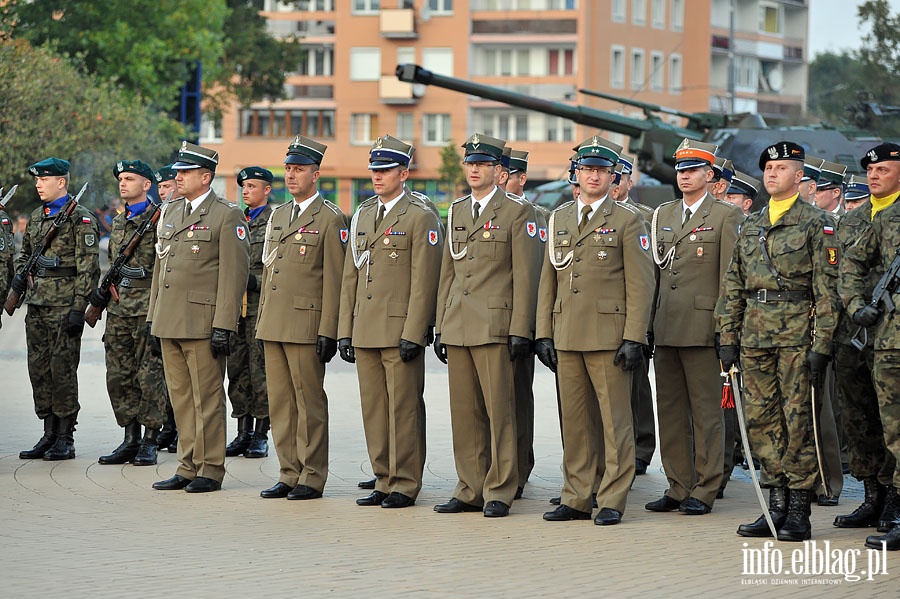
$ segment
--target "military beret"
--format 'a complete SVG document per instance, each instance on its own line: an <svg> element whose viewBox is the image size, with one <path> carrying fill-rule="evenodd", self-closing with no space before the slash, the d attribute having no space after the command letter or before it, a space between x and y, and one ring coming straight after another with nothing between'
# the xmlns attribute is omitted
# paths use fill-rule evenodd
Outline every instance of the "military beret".
<svg viewBox="0 0 900 599"><path fill-rule="evenodd" d="M376 139L370 151L368 170L377 170L388 169L400 166L407 168L415 151L414 147L400 140L389 135L384 135Z"/></svg>
<svg viewBox="0 0 900 599"><path fill-rule="evenodd" d="M323 159L327 146L316 141L298 134L289 146L284 163L287 164L312 165L320 165Z"/></svg>
<svg viewBox="0 0 900 599"><path fill-rule="evenodd" d="M896 161L900 160L900 145L890 142L886 142L872 148L860 159L860 164L864 170L868 168L869 164L887 161Z"/></svg>
<svg viewBox="0 0 900 599"><path fill-rule="evenodd" d="M510 173L525 172L527 171L528 159L528 151L514 150L514 149L510 151L509 162L509 167Z"/></svg>
<svg viewBox="0 0 900 599"><path fill-rule="evenodd" d="M762 186L760 181L740 171L735 170L732 176L729 187L726 193L731 194L743 194L748 196L754 200Z"/></svg>
<svg viewBox="0 0 900 599"><path fill-rule="evenodd" d="M70 163L65 160L51 157L36 163L29 167L28 171L33 177L54 176L63 176L69 173L70 167Z"/></svg>
<svg viewBox="0 0 900 599"><path fill-rule="evenodd" d="M822 166L825 161L824 159L812 156L806 156L804 160L803 175L800 181L807 181L811 180L817 182L821 174L821 170Z"/></svg>
<svg viewBox="0 0 900 599"><path fill-rule="evenodd" d="M734 173L734 167L731 160L723 157L717 156L713 165L712 166L717 178L722 179L730 183Z"/></svg>
<svg viewBox="0 0 900 599"><path fill-rule="evenodd" d="M211 171L215 172L218 162L218 153L212 150L184 141L183 141L177 157L177 161L170 167L175 170L187 170L201 168L205 168Z"/></svg>
<svg viewBox="0 0 900 599"><path fill-rule="evenodd" d="M768 147L761 153L758 164L760 170L764 170L767 162L773 160L793 160L802 162L806 159L804 147L789 141L780 141Z"/></svg>
<svg viewBox="0 0 900 599"><path fill-rule="evenodd" d="M676 150L674 154L675 162L675 170L686 170L696 168L703 166L713 166L715 162L715 155L718 149L717 145L702 142L685 138Z"/></svg>
<svg viewBox="0 0 900 599"><path fill-rule="evenodd" d="M158 184L159 182L174 180L177 174L171 167L173 165L169 165L162 167L157 171L155 172L154 176Z"/></svg>
<svg viewBox="0 0 900 599"><path fill-rule="evenodd" d="M824 190L843 187L844 176L848 168L844 165L827 161L823 161L818 181L818 190Z"/></svg>
<svg viewBox="0 0 900 599"><path fill-rule="evenodd" d="M590 138L586 139L573 149L576 151L576 163L580 166L602 166L611 167L617 164L622 147L600 136L595 135Z"/></svg>
<svg viewBox="0 0 900 599"><path fill-rule="evenodd" d="M473 133L462 146L465 150L465 154L463 162L500 162L503 155L503 150L506 144L506 141L477 133Z"/></svg>
<svg viewBox="0 0 900 599"><path fill-rule="evenodd" d="M244 182L249 179L256 179L264 181L271 184L274 179L273 173L267 169L257 166L250 167L246 167L239 172L237 176L237 184L242 187Z"/></svg>
<svg viewBox="0 0 900 599"><path fill-rule="evenodd" d="M850 175L848 179L846 179L846 189L844 195L845 200L850 201L865 200L870 194L870 189L869 189L866 177L857 175Z"/></svg>
<svg viewBox="0 0 900 599"><path fill-rule="evenodd" d="M135 160L133 161L121 161L117 162L113 169L113 175L117 180L122 173L127 172L134 173L152 181L154 180L154 174L152 168L147 164L140 160Z"/></svg>

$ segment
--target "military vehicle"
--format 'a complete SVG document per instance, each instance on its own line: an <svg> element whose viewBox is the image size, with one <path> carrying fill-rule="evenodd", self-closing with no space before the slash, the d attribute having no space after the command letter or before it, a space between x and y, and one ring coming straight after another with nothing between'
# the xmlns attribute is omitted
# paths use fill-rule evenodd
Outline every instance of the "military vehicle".
<svg viewBox="0 0 900 599"><path fill-rule="evenodd" d="M514 106L564 118L583 125L629 136L628 152L637 157L637 167L641 172L676 188L673 153L685 137L718 144L720 155L730 158L737 169L760 179L762 175L758 165L759 156L766 147L781 140L787 139L803 146L808 154L846 165L849 173L862 173L858 159L882 140L876 136L858 131L850 137L840 130L826 125L769 127L759 115L750 114L730 115L710 113L687 113L651 104L596 92L579 91L643 109L646 118L638 119L584 106L550 101L494 87L434 73L415 64L399 64L395 73L401 81L438 87L505 103ZM662 120L660 113L685 118L686 126L677 126Z"/></svg>

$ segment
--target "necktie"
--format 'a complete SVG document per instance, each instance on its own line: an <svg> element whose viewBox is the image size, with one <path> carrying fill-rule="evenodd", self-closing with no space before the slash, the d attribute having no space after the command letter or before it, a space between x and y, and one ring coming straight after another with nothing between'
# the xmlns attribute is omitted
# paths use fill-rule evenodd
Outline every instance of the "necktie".
<svg viewBox="0 0 900 599"><path fill-rule="evenodd" d="M684 214L683 224L687 223L690 219L692 214L690 208L686 208Z"/></svg>
<svg viewBox="0 0 900 599"><path fill-rule="evenodd" d="M299 217L299 212L300 206L295 202L293 206L292 207L292 211L291 222L292 222L297 219L298 215Z"/></svg>
<svg viewBox="0 0 900 599"><path fill-rule="evenodd" d="M473 222L477 221L479 217L480 213L481 207L480 203L473 200Z"/></svg>
<svg viewBox="0 0 900 599"><path fill-rule="evenodd" d="M375 224L376 233L380 230L380 226L382 221L384 217L385 208L383 203L379 202L379 205L376 217Z"/></svg>
<svg viewBox="0 0 900 599"><path fill-rule="evenodd" d="M589 216L591 211L591 206L585 204L581 211L581 220L579 224L579 232L583 231L587 224L589 220Z"/></svg>
<svg viewBox="0 0 900 599"><path fill-rule="evenodd" d="M185 211L185 218L186 218L191 215L192 209L192 203L186 200Z"/></svg>

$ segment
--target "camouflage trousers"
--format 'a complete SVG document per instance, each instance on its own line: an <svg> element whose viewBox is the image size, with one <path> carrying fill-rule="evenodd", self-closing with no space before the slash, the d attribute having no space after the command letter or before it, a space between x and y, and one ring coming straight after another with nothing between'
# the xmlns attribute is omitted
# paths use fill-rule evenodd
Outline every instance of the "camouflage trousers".
<svg viewBox="0 0 900 599"><path fill-rule="evenodd" d="M148 346L149 335L145 316L125 317L108 314L105 332L103 336L107 374L106 378L109 397L118 425L124 427L134 420L149 428L161 428L166 419L165 407L168 396L161 355L153 355Z"/></svg>
<svg viewBox="0 0 900 599"><path fill-rule="evenodd" d="M36 415L42 420L51 414L61 418L77 415L79 411L77 370L80 360L81 336L71 337L64 331L70 307L28 305L25 322L28 370L33 392L33 397Z"/></svg>
<svg viewBox="0 0 900 599"><path fill-rule="evenodd" d="M885 446L885 440L879 408L878 397L872 377L874 354L872 347L867 347L863 353L849 345L838 343L835 347L835 358L834 365L837 382L844 393L837 394L842 402L842 420L848 446L848 458L851 472L854 477L861 480L875 475L883 485L890 485L894 475L895 459Z"/></svg>
<svg viewBox="0 0 900 599"><path fill-rule="evenodd" d="M896 464L900 464L900 350L893 349L889 350L876 350L874 358L873 379L878 395L879 408L884 434L884 442L895 461L895 468L893 474L893 485L896 489L900 489L900 469Z"/></svg>
<svg viewBox="0 0 900 599"><path fill-rule="evenodd" d="M807 351L805 347L761 348L749 348L741 347L741 363L743 378L743 400L750 445L761 464L761 483L763 487L784 487L800 490L814 490L818 482L818 467L813 429L811 394L808 368L805 360Z"/></svg>
<svg viewBox="0 0 900 599"><path fill-rule="evenodd" d="M237 418L251 414L255 419L267 418L269 414L266 380L264 352L255 337L256 329L256 315L248 315L243 321L237 333L231 336L231 354L227 359L228 388L227 393L232 406L232 417Z"/></svg>

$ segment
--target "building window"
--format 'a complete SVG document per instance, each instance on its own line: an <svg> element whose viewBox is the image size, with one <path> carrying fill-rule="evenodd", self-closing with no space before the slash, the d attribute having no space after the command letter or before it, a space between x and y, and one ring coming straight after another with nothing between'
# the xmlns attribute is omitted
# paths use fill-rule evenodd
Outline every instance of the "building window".
<svg viewBox="0 0 900 599"><path fill-rule="evenodd" d="M665 12L666 0L651 0L651 23L653 28L661 29L665 28Z"/></svg>
<svg viewBox="0 0 900 599"><path fill-rule="evenodd" d="M555 75L562 76L570 76L574 74L574 50L570 49L550 49L548 52L548 63L547 74L551 76Z"/></svg>
<svg viewBox="0 0 900 599"><path fill-rule="evenodd" d="M422 66L426 69L438 74L449 76L453 76L453 52L452 48L424 48L422 51Z"/></svg>
<svg viewBox="0 0 900 599"><path fill-rule="evenodd" d="M445 145L450 139L451 132L450 129L450 114L424 114L424 145Z"/></svg>
<svg viewBox="0 0 900 599"><path fill-rule="evenodd" d="M612 0L612 21L617 22L625 22L626 18L626 0Z"/></svg>
<svg viewBox="0 0 900 599"><path fill-rule="evenodd" d="M296 74L303 76L333 76L333 48L325 46L307 46L305 55L298 66Z"/></svg>
<svg viewBox="0 0 900 599"><path fill-rule="evenodd" d="M755 58L739 56L735 58L735 84L736 88L742 88L743 91L749 91L756 92L758 87L759 73L759 60Z"/></svg>
<svg viewBox="0 0 900 599"><path fill-rule="evenodd" d="M681 93L682 83L682 59L680 54L672 54L669 58L669 89L670 93L679 94Z"/></svg>
<svg viewBox="0 0 900 599"><path fill-rule="evenodd" d="M643 49L632 49L631 56L631 74L630 81L632 90L638 90L642 89L645 83L645 74L646 70L645 65L645 57Z"/></svg>
<svg viewBox="0 0 900 599"><path fill-rule="evenodd" d="M632 0L632 24L643 26L646 25L646 13L647 11L646 0Z"/></svg>
<svg viewBox="0 0 900 599"><path fill-rule="evenodd" d="M551 142L569 142L573 141L573 124L571 120L553 116L545 116L546 132L546 141Z"/></svg>
<svg viewBox="0 0 900 599"><path fill-rule="evenodd" d="M314 109L304 110L296 109L292 110L263 108L265 109L241 109L240 114L241 123L240 132L241 137L273 137L290 138L299 134L314 138L334 138L334 110L318 110Z"/></svg>
<svg viewBox="0 0 900 599"><path fill-rule="evenodd" d="M610 69L611 77L610 85L614 88L623 88L625 84L625 49L621 46L612 46L611 51L611 65Z"/></svg>
<svg viewBox="0 0 900 599"><path fill-rule="evenodd" d="M285 11L324 12L330 12L334 10L333 6L334 0L295 0L292 2L277 2L281 5L286 5ZM268 2L272 0L267 0Z"/></svg>
<svg viewBox="0 0 900 599"><path fill-rule="evenodd" d="M414 130L414 114L411 112L401 112L397 114L396 136L403 141L410 142L415 139Z"/></svg>
<svg viewBox="0 0 900 599"><path fill-rule="evenodd" d="M201 142L222 142L222 121L221 116L214 117L213 115L205 112L201 114L201 121L199 135Z"/></svg>
<svg viewBox="0 0 900 599"><path fill-rule="evenodd" d="M671 0L671 27L673 31L683 31L684 25L684 0Z"/></svg>
<svg viewBox="0 0 900 599"><path fill-rule="evenodd" d="M381 73L381 61L380 48L359 48L351 48L350 55L350 79L353 81L376 81L380 79Z"/></svg>
<svg viewBox="0 0 900 599"><path fill-rule="evenodd" d="M481 121L476 126L477 130L483 131L486 135L506 140L510 142L519 141L529 141L528 136L528 115L525 113L503 113L487 112L478 115L476 122Z"/></svg>
<svg viewBox="0 0 900 599"><path fill-rule="evenodd" d="M352 5L352 14L371 14L376 13L381 9L380 0L353 0Z"/></svg>
<svg viewBox="0 0 900 599"><path fill-rule="evenodd" d="M779 35L783 34L783 5L770 2L761 2L759 6L759 31L765 33Z"/></svg>
<svg viewBox="0 0 900 599"><path fill-rule="evenodd" d="M368 114L356 113L351 115L351 119L350 123L351 129L351 144L368 144L373 142L379 130L377 114Z"/></svg>
<svg viewBox="0 0 900 599"><path fill-rule="evenodd" d="M529 49L507 49L487 48L482 51L479 69L482 75L493 76L497 75L508 76L526 76L531 75L531 58Z"/></svg>
<svg viewBox="0 0 900 599"><path fill-rule="evenodd" d="M665 65L663 53L658 52L651 52L651 59L650 86L653 91L662 91L664 86Z"/></svg>
<svg viewBox="0 0 900 599"><path fill-rule="evenodd" d="M399 47L397 50L397 64L416 63L416 49L413 47Z"/></svg>
<svg viewBox="0 0 900 599"><path fill-rule="evenodd" d="M437 14L443 14L445 15L453 13L453 0L427 0L427 6L432 15Z"/></svg>

